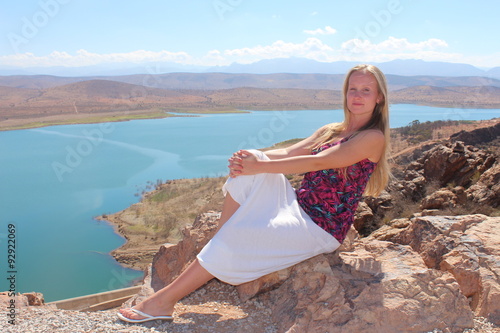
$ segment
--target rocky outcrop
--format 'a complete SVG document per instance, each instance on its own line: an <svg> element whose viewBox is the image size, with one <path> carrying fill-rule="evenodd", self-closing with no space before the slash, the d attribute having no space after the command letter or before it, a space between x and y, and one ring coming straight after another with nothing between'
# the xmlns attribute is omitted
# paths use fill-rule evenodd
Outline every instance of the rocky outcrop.
<svg viewBox="0 0 500 333"><path fill-rule="evenodd" d="M0 292L0 305L4 308L8 308L11 303L15 301L15 307L17 308L21 307L36 306L41 306L45 305L45 302L43 294L35 292L27 293L17 293L14 297L8 292Z"/></svg>
<svg viewBox="0 0 500 333"><path fill-rule="evenodd" d="M443 210L441 209L452 208L459 206L457 205L462 205L467 201L467 196L463 187L459 186L452 189L442 189L435 192L424 198L421 202L420 207L423 210L434 209Z"/></svg>
<svg viewBox="0 0 500 333"><path fill-rule="evenodd" d="M215 212L210 212L205 214L198 216L191 227L183 229L183 240L175 245L169 244L161 246L158 252L153 259L151 280L152 287L156 290L162 287L174 279L196 256L217 231L219 214Z"/></svg>
<svg viewBox="0 0 500 333"><path fill-rule="evenodd" d="M499 283L500 271L500 233L498 226L500 219L481 215L467 215L469 216L439 217L420 217L412 219L405 228L387 226L382 228L367 238L367 242L371 239L381 239L398 244L410 246L412 250L419 254L427 267L433 269L451 273L459 285L463 295L468 298L471 309L476 315L485 317L495 324L500 326L500 287Z"/></svg>
<svg viewBox="0 0 500 333"><path fill-rule="evenodd" d="M365 205L360 205L355 227L362 235L366 236L391 220L402 217L436 215L458 215L474 213L491 215L500 204L500 161L496 152L492 149L483 150L467 145L460 141L452 142L424 145L417 149L398 156L395 162L401 167L395 169L395 176L389 185L387 191L382 193L378 198L364 198Z"/></svg>
<svg viewBox="0 0 500 333"><path fill-rule="evenodd" d="M480 128L475 130L469 131L461 131L452 135L449 139L454 142L459 141L463 142L467 145L476 145L485 143L493 141L497 139L500 135L500 122L495 125L490 127Z"/></svg>
<svg viewBox="0 0 500 333"><path fill-rule="evenodd" d="M396 220L366 238L359 238L353 227L344 245L333 254L320 255L290 268L273 273L251 282L236 287L243 302L256 297L270 309L272 317L280 332L427 332L439 329L450 332L461 332L465 329L472 328L474 315L483 316L500 325L500 290L498 278L500 271L498 264L500 247L500 231L495 228L500 219L477 215L456 217L424 217ZM179 244L162 248L155 257L152 268L144 286L142 295L129 302L129 306L170 282L216 230L216 215L212 213L199 217L195 226L186 228L184 240Z"/></svg>
<svg viewBox="0 0 500 333"><path fill-rule="evenodd" d="M470 200L478 204L483 205L488 205L494 207L499 207L500 203L500 163L497 162L494 166L482 174L478 181L467 190L467 194Z"/></svg>
<svg viewBox="0 0 500 333"><path fill-rule="evenodd" d="M492 166L495 161L494 157L471 146L465 146L462 142L458 141L452 144L435 146L410 166L412 170L421 170L421 176L425 177L425 181L436 181L442 186L452 183L456 186L470 186L474 175L479 175Z"/></svg>

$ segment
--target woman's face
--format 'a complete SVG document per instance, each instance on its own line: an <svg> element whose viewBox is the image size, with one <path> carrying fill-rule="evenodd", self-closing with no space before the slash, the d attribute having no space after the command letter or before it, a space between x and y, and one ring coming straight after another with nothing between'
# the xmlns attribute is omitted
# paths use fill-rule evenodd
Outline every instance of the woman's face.
<svg viewBox="0 0 500 333"><path fill-rule="evenodd" d="M382 96L378 90L378 85L376 80L372 73L357 71L352 73L350 77L349 77L347 93L347 106L352 115L364 115L371 116L376 104L382 100Z"/></svg>

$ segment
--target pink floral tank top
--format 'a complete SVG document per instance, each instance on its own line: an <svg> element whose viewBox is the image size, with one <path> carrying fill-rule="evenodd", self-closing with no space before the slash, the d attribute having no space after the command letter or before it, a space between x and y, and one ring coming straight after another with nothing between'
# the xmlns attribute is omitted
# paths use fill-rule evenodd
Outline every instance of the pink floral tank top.
<svg viewBox="0 0 500 333"><path fill-rule="evenodd" d="M354 220L354 215L367 183L377 164L365 159L346 168L345 176L341 170L335 169L322 170L306 173L300 187L297 191L298 202L303 209L311 218L314 222L337 239L341 244L344 240L348 231ZM345 138L337 142L324 145L319 148L312 151L313 156L314 155L324 150L347 141L350 138Z"/></svg>

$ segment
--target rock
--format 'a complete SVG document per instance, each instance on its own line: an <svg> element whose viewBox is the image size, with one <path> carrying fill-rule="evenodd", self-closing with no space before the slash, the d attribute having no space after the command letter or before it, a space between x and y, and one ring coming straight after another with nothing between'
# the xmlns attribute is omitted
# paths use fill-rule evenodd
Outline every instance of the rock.
<svg viewBox="0 0 500 333"><path fill-rule="evenodd" d="M16 309L17 308L22 308L30 306L44 306L45 304L44 297L42 293L30 292L32 293L22 293L24 294L19 293L15 294L12 298L10 292L0 292L0 304L3 308L7 308L14 299Z"/></svg>
<svg viewBox="0 0 500 333"><path fill-rule="evenodd" d="M44 297L42 293L32 292L30 293L26 293L22 294L27 298L28 305L31 306L41 306L45 304L45 302Z"/></svg>
<svg viewBox="0 0 500 333"><path fill-rule="evenodd" d="M500 218L492 218L481 215L455 217L424 217L395 220L368 237L360 239L355 229L351 229L342 247L333 253L314 257L290 268L273 273L251 282L236 287L242 302L249 302L251 298L258 299L270 312L280 332L428 332L438 329L448 332L461 332L474 326L474 314L488 318L492 323L498 323L500 310L500 298L498 257L500 249L499 231L495 228ZM156 256L145 282L144 292L129 302L129 306L169 283L195 255L216 230L217 214L199 216L195 224L184 231L185 237L179 245L162 247Z"/></svg>
<svg viewBox="0 0 500 333"><path fill-rule="evenodd" d="M364 202L366 202L373 213L379 215L383 215L388 211L392 209L394 205L393 203L393 199L391 195L391 194L386 191L382 191L382 193L377 197L368 197L364 198Z"/></svg>
<svg viewBox="0 0 500 333"><path fill-rule="evenodd" d="M273 304L272 315L280 332L411 332L427 332L436 329L447 329L451 332L461 332L465 329L473 327L473 317L466 299L460 292L459 287L451 274L427 268L421 258L408 246L375 240L367 241L361 240L355 246L354 252L340 252L341 263L331 267L327 257L332 255L321 255L293 267L289 274L289 278L278 288L268 293L269 301Z"/></svg>
<svg viewBox="0 0 500 333"><path fill-rule="evenodd" d="M468 215L462 216L449 217L444 216L436 217L426 216L412 219L411 224L405 229L386 228L368 238L389 240L404 245L408 245L421 256L427 267L452 273L458 283L463 294L469 298L471 308L476 315L485 317L496 325L500 325L500 287L499 283L500 269L499 261L500 251L500 232L498 228L500 217L489 217L482 215Z"/></svg>
<svg viewBox="0 0 500 333"><path fill-rule="evenodd" d="M457 186L463 186L468 187L471 183L471 178L476 174L480 174L492 166L494 162L494 156L471 146L466 146L462 141L457 141L452 143L436 145L427 151L423 151L421 157L407 166L404 173L405 177L404 182L406 190L410 194L419 190L419 186L423 185L422 181L426 182L437 181L441 187L451 183Z"/></svg>
<svg viewBox="0 0 500 333"><path fill-rule="evenodd" d="M439 190L424 198L421 202L420 208L424 210L425 209L442 209L456 207L458 200L457 195L450 190L444 189Z"/></svg>
<svg viewBox="0 0 500 333"><path fill-rule="evenodd" d="M374 216L374 215L371 209L366 202L360 202L356 211L353 225L356 230L361 231L365 225L367 225L373 220Z"/></svg>
<svg viewBox="0 0 500 333"><path fill-rule="evenodd" d="M291 267L264 276L256 280L245 283L236 287L240 298L245 301L255 296L277 288L286 281L290 277L293 267ZM331 265L336 265L340 263L339 253L343 251L353 251L355 243L360 236L354 227L351 227L342 245L333 254L327 257Z"/></svg>
<svg viewBox="0 0 500 333"><path fill-rule="evenodd" d="M500 136L500 122L493 126L482 128L467 132L468 131L463 131L453 134L450 138L451 141L461 141L468 145L475 145L490 142L496 139Z"/></svg>
<svg viewBox="0 0 500 333"><path fill-rule="evenodd" d="M488 170L482 174L477 183L473 185L468 189L466 191L467 196L473 201L481 205L489 205L493 207L498 207L500 204L500 163L497 163Z"/></svg>
<svg viewBox="0 0 500 333"><path fill-rule="evenodd" d="M172 281L196 256L217 231L219 214L211 212L198 216L192 226L183 230L183 239L176 245L169 244L161 246L158 252L154 257L152 265L152 271L151 282L153 290L158 290Z"/></svg>

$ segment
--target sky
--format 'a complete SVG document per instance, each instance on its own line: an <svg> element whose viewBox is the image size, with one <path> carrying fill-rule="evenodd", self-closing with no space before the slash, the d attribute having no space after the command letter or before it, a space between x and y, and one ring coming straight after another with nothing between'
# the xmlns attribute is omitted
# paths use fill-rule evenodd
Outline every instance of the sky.
<svg viewBox="0 0 500 333"><path fill-rule="evenodd" d="M94 0L21 0L5 2L0 10L0 67L14 67L19 68L60 66L73 67L115 64L173 63L200 66L224 66L235 62L245 64L267 59L301 57L323 62L342 61L382 62L398 59L417 59L471 64L480 68L500 67L500 44L498 34L498 20L500 9L500 0L463 1L459 0L303 0L144 0L140 1Z"/></svg>

